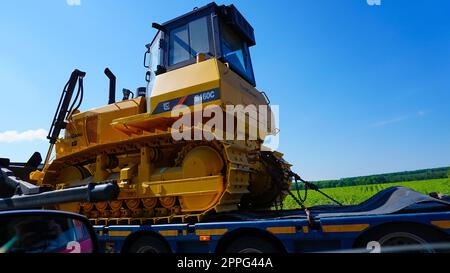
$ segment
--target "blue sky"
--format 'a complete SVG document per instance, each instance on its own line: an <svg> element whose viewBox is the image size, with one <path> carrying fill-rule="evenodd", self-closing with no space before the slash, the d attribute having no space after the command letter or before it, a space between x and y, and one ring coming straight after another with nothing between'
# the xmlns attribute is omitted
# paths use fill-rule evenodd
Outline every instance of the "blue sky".
<svg viewBox="0 0 450 273"><path fill-rule="evenodd" d="M258 88L268 94L273 104L280 105L281 150L297 171L307 179L317 180L450 165L450 30L450 1L381 0L381 6L369 6L365 0L332 0L288 1L243 0L239 1L216 1L220 4L234 3L255 28L257 45L251 49ZM8 131L25 132L29 130L48 129L63 87L74 67L86 71L84 110L106 104L108 83L102 71L107 65L118 75L118 89L125 87L132 89L145 84L142 63L145 46L156 32L150 27L152 22L163 22L210 1L169 0L161 1L145 0L135 1L82 0L79 6L68 5L67 0L17 1L2 1L0 8L0 90L1 94L0 155L18 161L26 161L35 150L45 154L48 145L45 140L28 140L33 132L12 143L7 143L2 135Z"/></svg>

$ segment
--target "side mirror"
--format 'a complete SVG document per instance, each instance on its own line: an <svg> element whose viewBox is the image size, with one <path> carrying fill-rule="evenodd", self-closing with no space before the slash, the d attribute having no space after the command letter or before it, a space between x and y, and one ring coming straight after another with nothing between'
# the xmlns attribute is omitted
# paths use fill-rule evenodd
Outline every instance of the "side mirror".
<svg viewBox="0 0 450 273"><path fill-rule="evenodd" d="M0 213L0 253L98 253L98 244L94 230L92 226L86 218L80 215L63 212L51 211L12 211Z"/></svg>

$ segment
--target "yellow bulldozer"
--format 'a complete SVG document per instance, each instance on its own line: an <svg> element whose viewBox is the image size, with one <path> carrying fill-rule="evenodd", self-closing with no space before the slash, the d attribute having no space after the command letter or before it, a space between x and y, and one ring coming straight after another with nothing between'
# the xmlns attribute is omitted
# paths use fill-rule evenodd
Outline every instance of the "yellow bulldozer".
<svg viewBox="0 0 450 273"><path fill-rule="evenodd" d="M121 190L118 199L107 202L59 204L56 209L84 214L94 221L160 221L175 222L200 221L208 215L240 210L268 209L283 200L291 186L290 165L284 161L281 153L264 149L263 143L266 137L277 133L271 117L270 103L265 93L257 91L249 49L256 44L253 28L234 6L222 6L212 3L162 24L152 23L157 33L145 52L144 65L147 69L146 78L147 86L138 88L135 93L123 88L123 100L116 101L116 76L107 68L105 73L109 79L109 104L96 109L80 111L83 98L83 80L87 73L78 70L74 71L64 89L49 133L50 147L42 167L30 173L29 181L39 186L46 186L59 190L108 181L116 181ZM211 139L195 138L196 132L210 120L203 114L208 107L217 107L228 118L227 106L238 106L268 107L267 115L259 115L256 126L267 122L270 129L251 138L250 132L254 126L254 115L247 113L240 117L232 116L231 129L244 121L244 138L238 138L239 130L232 130L231 138L216 137L223 133L215 127L208 131L215 137ZM181 110L189 120L200 113L202 117L190 125L175 126L186 138L174 139L174 126L182 119Z"/></svg>

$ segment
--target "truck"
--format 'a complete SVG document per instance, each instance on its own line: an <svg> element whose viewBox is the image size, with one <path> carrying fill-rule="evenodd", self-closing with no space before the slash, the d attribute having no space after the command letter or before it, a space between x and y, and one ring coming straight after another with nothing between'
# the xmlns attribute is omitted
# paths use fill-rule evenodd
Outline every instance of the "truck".
<svg viewBox="0 0 450 273"><path fill-rule="evenodd" d="M156 224L154 225L123 220L111 225L102 225L100 220L96 222L94 227L98 236L101 250L106 253L214 253L218 254L237 253L251 254L266 253L363 253L416 252L425 253L448 252L450 248L450 200L448 196L437 198L402 187L392 187L382 191L360 204L351 206L330 205L313 207L305 209L239 213L222 215L211 221L192 224L184 223Z"/></svg>
<svg viewBox="0 0 450 273"><path fill-rule="evenodd" d="M109 68L104 69L109 82L108 105L86 111L80 111L84 95L83 81L87 73L75 68L63 90L48 136L50 146L44 161L38 153L24 164L0 160L3 170L0 178L14 196L3 203L3 209L23 209L29 206L60 210L84 215L94 224L103 252L126 253L283 253L351 251L440 251L448 249L450 226L450 202L446 195L426 195L401 187L387 188L359 205L345 206L328 196L336 205L306 207L303 200L293 195L292 184L302 182L309 189L325 194L314 184L303 180L291 170L291 164L284 160L283 154L264 147L265 139L278 133L267 93L257 90L249 49L256 45L254 29L234 5L218 5L213 2L162 24L153 23L156 34L144 53L146 87L138 87L135 92L124 88L122 101L116 101L116 77ZM297 202L299 209L282 210L283 200L289 195Z"/></svg>
<svg viewBox="0 0 450 273"><path fill-rule="evenodd" d="M346 253L385 252L423 252L427 253L446 252L450 251L450 196L441 194L422 194L404 187L392 187L384 190L358 205L324 205L288 210L280 209L216 214L205 221L194 223L174 223L178 218L171 219L163 217L152 223L145 219L128 218L106 219L91 219L98 242L99 253L214 253L218 254L237 253L245 254L276 253L330 253L342 252ZM108 181L100 185L91 185L59 190L53 190L33 186L17 177L7 167L7 160L0 160L0 187L11 189L16 193L12 197L0 199L0 211L10 211L37 208L61 203L111 200L118 196L119 188L114 182ZM314 186L305 181L305 188L317 190ZM10 165L15 168L25 164L14 164Z"/></svg>

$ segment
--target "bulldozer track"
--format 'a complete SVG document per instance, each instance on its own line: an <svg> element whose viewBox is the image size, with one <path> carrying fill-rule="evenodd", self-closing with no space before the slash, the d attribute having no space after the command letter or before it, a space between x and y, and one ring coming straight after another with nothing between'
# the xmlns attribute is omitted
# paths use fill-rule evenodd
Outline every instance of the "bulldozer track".
<svg viewBox="0 0 450 273"><path fill-rule="evenodd" d="M86 149L75 156L66 156L55 159L46 170L45 181L54 183L59 171L66 167L73 166L81 166L95 162L96 157L102 154L112 155L116 156L139 153L141 148L148 147L160 149L180 149L173 161L174 166L179 166L188 152L197 146L208 146L214 148L221 154L225 164L224 177L225 189L216 205L204 211L187 213L181 213L178 197L174 200L163 200L169 202L169 206L161 206L162 200L148 200L144 198L134 199L117 200L106 203L94 204L80 204L80 211L90 218L93 223L98 224L125 223L129 224L134 223L138 224L151 223L199 222L206 215L212 212L220 213L239 210L239 205L244 195L249 194L249 190L251 175L256 172L255 162L259 152L260 142L254 141L174 141L170 133L166 132L162 134L145 136L112 144L107 144ZM133 206L129 200L137 201ZM65 186L60 184L57 188L62 188ZM287 179L281 182L287 184Z"/></svg>

